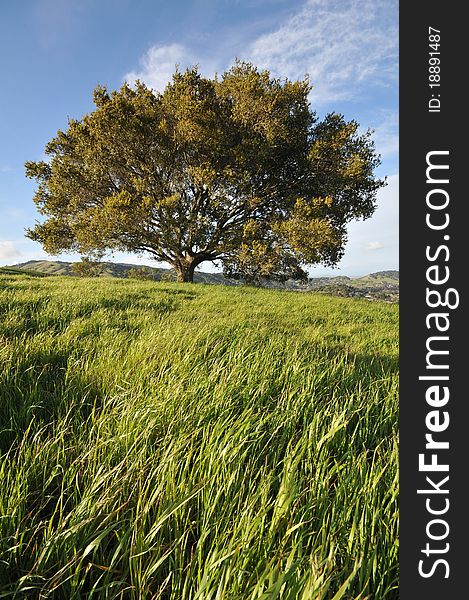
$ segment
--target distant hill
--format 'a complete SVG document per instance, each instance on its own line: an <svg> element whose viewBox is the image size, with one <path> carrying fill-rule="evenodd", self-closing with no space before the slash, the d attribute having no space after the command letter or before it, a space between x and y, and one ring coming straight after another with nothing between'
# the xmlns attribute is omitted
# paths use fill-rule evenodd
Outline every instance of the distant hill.
<svg viewBox="0 0 469 600"><path fill-rule="evenodd" d="M20 263L7 268L26 271L33 271L48 275L59 275L74 276L72 269L73 262L41 260L33 260L22 263ZM102 262L102 272L100 276L105 277L127 278L133 269L137 269L138 265L133 264L106 262ZM233 285L234 282L230 282L221 274L216 274L201 272L195 272L195 282ZM170 279L175 278L174 271L170 269L144 266L149 271L157 281L163 278Z"/></svg>
<svg viewBox="0 0 469 600"><path fill-rule="evenodd" d="M311 279L308 284L310 289L326 293L332 293L335 295L351 297L363 297L372 300L382 300L390 302L398 302L399 298L399 272L387 270L370 274L357 278L350 278L345 276L326 278L321 278Z"/></svg>
<svg viewBox="0 0 469 600"><path fill-rule="evenodd" d="M319 277L310 278L306 283L293 281L289 281L284 284L266 281L264 287L302 291L313 291L345 297L362 297L372 300L384 300L390 302L397 302L399 298L399 271L388 270L369 274L362 277L352 278L347 276ZM60 275L73 276L72 262L41 260L33 260L8 267L2 267L2 272L35 274L39 276L50 275ZM138 266L133 264L103 262L101 277L128 278ZM220 273L195 272L195 282L200 283L231 285L239 285L239 282L227 279ZM174 270L154 267L144 267L155 280L168 280L175 279Z"/></svg>
<svg viewBox="0 0 469 600"><path fill-rule="evenodd" d="M399 301L399 271L381 271L357 278L341 277L312 279L309 284L311 288L324 293L331 293L335 295L350 297L362 297L371 300L381 300L394 303Z"/></svg>
<svg viewBox="0 0 469 600"><path fill-rule="evenodd" d="M390 302L398 302L399 298L399 271L392 271L388 270L369 274L362 277L351 278L347 276L313 277L309 279L307 283L288 281L285 287L289 289L301 291L315 291L331 295L346 297L362 297L371 300L382 300ZM280 287L274 282L267 282L265 287Z"/></svg>

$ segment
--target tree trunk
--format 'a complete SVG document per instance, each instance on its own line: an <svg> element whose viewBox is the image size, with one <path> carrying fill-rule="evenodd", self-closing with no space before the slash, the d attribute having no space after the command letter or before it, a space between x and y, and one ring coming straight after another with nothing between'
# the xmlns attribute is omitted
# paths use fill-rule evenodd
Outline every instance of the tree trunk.
<svg viewBox="0 0 469 600"><path fill-rule="evenodd" d="M180 282L184 282L193 283L195 267L197 262L193 261L180 260L177 264L173 265L175 266L177 281Z"/></svg>

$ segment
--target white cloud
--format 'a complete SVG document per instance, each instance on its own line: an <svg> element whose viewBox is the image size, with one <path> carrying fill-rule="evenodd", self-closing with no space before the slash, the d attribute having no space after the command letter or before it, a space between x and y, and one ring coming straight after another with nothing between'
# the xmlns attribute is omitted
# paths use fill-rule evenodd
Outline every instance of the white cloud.
<svg viewBox="0 0 469 600"><path fill-rule="evenodd" d="M177 65L182 72L186 67L199 66L201 73L207 76L213 77L216 71L224 68L223 64L211 58L198 59L186 46L174 42L173 44L160 46L154 45L140 58L140 70L128 72L122 80L132 84L138 79L154 90L159 91L163 91L167 83L171 81L172 76Z"/></svg>
<svg viewBox="0 0 469 600"><path fill-rule="evenodd" d="M20 257L22 256L22 253L16 248L15 244L11 241L0 241L0 260L8 260Z"/></svg>
<svg viewBox="0 0 469 600"><path fill-rule="evenodd" d="M368 250L378 250L384 248L384 246L381 242L377 241L370 241L372 242L368 242L367 247Z"/></svg>
<svg viewBox="0 0 469 600"><path fill-rule="evenodd" d="M189 52L183 45L176 43L164 46L152 46L140 60L140 70L127 73L122 80L133 83L138 79L155 90L162 91L170 80L175 70L176 65L180 65L181 69L196 64L196 61L192 60Z"/></svg>
<svg viewBox="0 0 469 600"><path fill-rule="evenodd" d="M247 58L260 66L268 68L279 76L286 76L292 79L300 79L308 72L313 87L312 100L316 105L339 100L350 100L364 93L370 84L385 86L396 84L398 59L397 2L381 0L309 0L300 11L289 19L275 31L261 36L249 48Z"/></svg>

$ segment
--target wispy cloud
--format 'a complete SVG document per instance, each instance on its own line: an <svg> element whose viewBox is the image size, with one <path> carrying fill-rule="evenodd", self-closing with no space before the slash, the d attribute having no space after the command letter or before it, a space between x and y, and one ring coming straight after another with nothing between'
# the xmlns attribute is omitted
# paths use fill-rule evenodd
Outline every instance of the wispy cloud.
<svg viewBox="0 0 469 600"><path fill-rule="evenodd" d="M302 79L307 73L313 86L311 99L316 107L334 101L355 99L369 93L370 87L383 88L397 85L398 59L397 0L308 0L301 9L274 30L246 42L245 50L237 53L240 58L251 61L260 67L268 68L274 75L294 79ZM183 68L199 63L203 73L212 76L215 72L232 64L236 56L229 56L229 50L226 46L216 57L197 55L181 42L165 45L154 45L141 57L139 68L126 74L123 80L133 83L138 78L154 89L161 91L170 80L176 64Z"/></svg>
<svg viewBox="0 0 469 600"><path fill-rule="evenodd" d="M372 241L367 243L367 250L369 250L373 251L378 250L384 248L384 246L381 242L377 241Z"/></svg>
<svg viewBox="0 0 469 600"><path fill-rule="evenodd" d="M0 241L0 260L4 261L5 260L9 260L17 258L23 255L16 247L12 241Z"/></svg>
<svg viewBox="0 0 469 600"><path fill-rule="evenodd" d="M292 79L302 78L307 72L313 85L312 99L316 105L339 100L350 100L365 92L369 85L388 86L397 81L398 48L397 17L398 3L394 0L310 0L294 15L276 30L261 36L248 48L246 57L259 65L270 69L279 76L286 76Z"/></svg>

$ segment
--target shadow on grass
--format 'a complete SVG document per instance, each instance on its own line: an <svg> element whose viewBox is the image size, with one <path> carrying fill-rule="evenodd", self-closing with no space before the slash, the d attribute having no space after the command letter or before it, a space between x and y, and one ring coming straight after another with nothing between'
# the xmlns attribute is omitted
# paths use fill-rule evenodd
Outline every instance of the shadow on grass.
<svg viewBox="0 0 469 600"><path fill-rule="evenodd" d="M29 353L28 357L19 363L17 367L8 372L1 383L2 399L0 406L0 452L5 452L17 446L21 441L28 430L33 434L42 428L52 426L59 418L69 414L73 415L73 421L78 427L85 422L93 410L102 405L103 393L96 384L85 380L75 373L70 377L67 373L67 366L72 351L44 350Z"/></svg>

